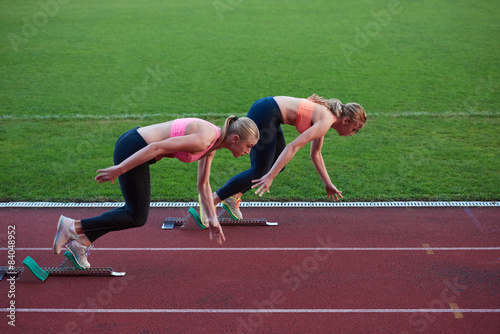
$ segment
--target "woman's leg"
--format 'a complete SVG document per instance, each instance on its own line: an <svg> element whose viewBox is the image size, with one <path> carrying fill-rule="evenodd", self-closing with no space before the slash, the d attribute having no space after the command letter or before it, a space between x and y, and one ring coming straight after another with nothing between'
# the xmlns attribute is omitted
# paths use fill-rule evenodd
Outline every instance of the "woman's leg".
<svg viewBox="0 0 500 334"><path fill-rule="evenodd" d="M272 97L268 97L257 101L250 109L247 116L253 120L259 129L260 134L260 138L258 142L252 149L250 153L251 167L247 170L238 174L232 178L222 187L216 191L216 200L223 200L238 193L242 194L251 189L252 181L261 177L268 172L279 155L284 148L284 136L280 126L282 122L281 113L278 106Z"/></svg>
<svg viewBox="0 0 500 334"><path fill-rule="evenodd" d="M120 186L125 200L125 206L114 209L97 217L85 219L83 224L81 220L75 220L74 225L75 230L78 236L77 241L82 245L87 247L98 238L108 232L143 226L147 220L150 204L150 185L149 166L142 165L138 170L132 170L133 172L124 176L119 177Z"/></svg>
<svg viewBox="0 0 500 334"><path fill-rule="evenodd" d="M66 245L66 256L72 260L74 264L82 269L90 267L87 257L91 242L110 231L116 231L144 225L148 217L150 202L150 176L148 163L145 163L125 173L118 178L125 203L123 207L112 210L97 217L75 221L62 215L59 220L53 246L54 253L59 253L64 245ZM120 163L129 156L147 145L143 139L134 128L121 136L115 145L114 158L115 165Z"/></svg>
<svg viewBox="0 0 500 334"><path fill-rule="evenodd" d="M150 200L150 183L149 166L144 164L124 174L119 177L120 186L125 200L125 205L102 214L96 217L81 220L82 229L87 237L91 242L111 231L117 231L142 226L146 223L149 212Z"/></svg>
<svg viewBox="0 0 500 334"><path fill-rule="evenodd" d="M120 187L125 201L125 205L107 212L97 217L81 220L82 229L87 238L92 242L103 235L111 231L115 231L143 226L146 223L149 212L151 191L150 188L150 177L149 164L145 163L119 176ZM133 129L125 134L117 141L114 154L114 161L115 165L120 163L134 153L147 145L143 138Z"/></svg>
<svg viewBox="0 0 500 334"><path fill-rule="evenodd" d="M73 245L75 238L80 245L87 247L98 238L108 232L113 231L121 230L144 225L148 217L150 202L150 183L149 164L145 163L127 172L119 177L120 187L126 203L123 207L112 210L96 217L76 221L67 217L61 216L58 223L56 235L54 239L53 248L54 253L59 253L64 245L68 244ZM118 164L129 156L147 145L143 138L139 135L136 128L127 132L119 138L115 146L114 159L115 164Z"/></svg>

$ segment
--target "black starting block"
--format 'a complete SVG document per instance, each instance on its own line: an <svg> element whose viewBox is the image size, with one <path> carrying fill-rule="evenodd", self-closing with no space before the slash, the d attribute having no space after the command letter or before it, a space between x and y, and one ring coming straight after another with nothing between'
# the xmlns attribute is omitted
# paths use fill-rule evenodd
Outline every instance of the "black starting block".
<svg viewBox="0 0 500 334"><path fill-rule="evenodd" d="M184 218L166 217L161 228L169 230L174 229L175 226L180 226L184 230L198 230L208 228L203 223L199 215L195 209L192 207L188 210L189 214ZM269 222L264 218L244 218L240 220L236 220L230 217L226 210L222 210L218 216L218 220L221 226L276 226L279 224L276 222Z"/></svg>
<svg viewBox="0 0 500 334"><path fill-rule="evenodd" d="M120 277L125 276L125 272L115 272L111 267L92 267L88 269L79 269L68 259L64 260L60 267L40 267L29 255L23 262L23 267L6 267L4 266L0 267L0 281L6 275L15 276L17 277L16 282L35 283L42 283L50 276L111 276Z"/></svg>

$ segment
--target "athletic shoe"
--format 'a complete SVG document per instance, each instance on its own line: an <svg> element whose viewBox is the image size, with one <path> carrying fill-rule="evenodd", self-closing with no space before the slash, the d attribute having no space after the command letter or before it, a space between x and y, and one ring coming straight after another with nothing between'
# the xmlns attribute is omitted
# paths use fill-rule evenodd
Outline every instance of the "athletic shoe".
<svg viewBox="0 0 500 334"><path fill-rule="evenodd" d="M241 220L243 217L239 207L242 200L240 198L236 198L232 196L231 196L222 201L222 205L224 209L228 212L233 219L237 220Z"/></svg>
<svg viewBox="0 0 500 334"><path fill-rule="evenodd" d="M90 268L90 264L87 260L87 256L90 254L90 250L93 245L86 247L82 245L75 240L74 240L66 246L67 249L64 255L71 260L76 267L80 269L86 269Z"/></svg>
<svg viewBox="0 0 500 334"><path fill-rule="evenodd" d="M77 235L73 234L70 229L74 224L75 220L65 217L61 215L58 222L57 230L56 235L54 239L53 246L53 250L54 254L59 254L63 246L67 244L73 240L77 238ZM74 226L73 229L74 231Z"/></svg>

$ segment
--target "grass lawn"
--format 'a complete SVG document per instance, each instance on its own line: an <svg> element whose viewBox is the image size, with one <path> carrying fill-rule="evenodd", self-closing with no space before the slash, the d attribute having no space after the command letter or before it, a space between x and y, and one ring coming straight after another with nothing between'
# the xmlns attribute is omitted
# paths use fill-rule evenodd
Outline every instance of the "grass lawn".
<svg viewBox="0 0 500 334"><path fill-rule="evenodd" d="M500 196L499 118L500 44L500 3L486 0L415 0L305 1L247 0L243 1L159 0L102 2L94 0L83 3L58 0L20 1L3 4L0 19L0 166L5 172L0 177L0 201L81 201L122 200L118 186L93 182L96 170L111 165L114 141L129 128L189 115L204 118L220 125L228 114L244 115L255 100L268 95L309 96L313 93L363 105L368 115L366 127L352 138L341 138L333 131L326 137L323 155L334 184L344 192L345 201L424 200L498 200ZM290 162L263 200L326 200L323 186L310 161L307 146ZM196 198L196 165L165 159L151 167L153 201L192 200ZM249 166L248 157L234 160L228 151L216 154L212 170L212 186L215 190L231 176ZM293 128L283 126L288 143L298 134ZM245 200L257 200L257 196L247 193Z"/></svg>

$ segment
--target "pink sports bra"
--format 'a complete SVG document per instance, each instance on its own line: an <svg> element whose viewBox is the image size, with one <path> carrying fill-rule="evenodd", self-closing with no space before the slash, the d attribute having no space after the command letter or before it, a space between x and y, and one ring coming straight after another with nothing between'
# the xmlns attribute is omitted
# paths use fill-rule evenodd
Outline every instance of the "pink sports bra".
<svg viewBox="0 0 500 334"><path fill-rule="evenodd" d="M194 155L187 151L175 152L171 155L179 160L186 163L190 163L199 160L216 142L220 135L218 127L211 123L207 121L197 118L185 118L181 119L176 119L171 126L171 137L176 137L185 135L185 130L188 124L193 121L201 121L211 125L215 128L217 135L216 137L209 147L208 147L202 152L198 154Z"/></svg>

